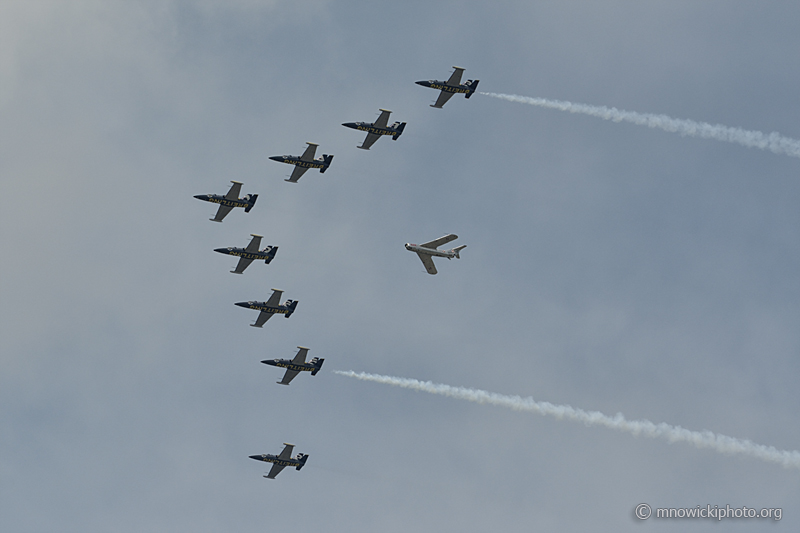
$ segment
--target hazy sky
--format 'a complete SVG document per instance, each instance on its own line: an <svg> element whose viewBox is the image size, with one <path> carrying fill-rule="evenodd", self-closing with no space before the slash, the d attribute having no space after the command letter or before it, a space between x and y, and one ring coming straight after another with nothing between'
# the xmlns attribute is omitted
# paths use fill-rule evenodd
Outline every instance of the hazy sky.
<svg viewBox="0 0 800 533"><path fill-rule="evenodd" d="M753 459L342 377L332 370L366 371L476 388L743 438L785 450L800 450L800 208L800 158L475 95L432 110L437 93L412 82L446 78L457 64L486 91L563 100L671 116L800 138L800 7L794 2L682 1L526 2L146 1L0 2L0 293L0 529L17 532L268 531L404 532L427 531L797 531L800 521L800 472ZM782 520L636 520L632 510L643 501L656 507L726 506L784 509ZM423 242L452 232L467 246L457 261L437 260L438 275L430 276L404 242ZM191 196L226 192L232 179L260 198L249 215L235 209L221 225L207 221L217 208ZM381 107L408 124L400 140L380 139L369 152L356 149L365 136L340 123L373 120ZM296 186L282 181L292 170L267 157L301 153L308 140L336 159L325 174L309 170ZM229 274L237 261L212 249L247 244L251 232L280 247L272 264L253 263L242 277ZM288 388L275 384L283 372L258 361L293 356L300 344L327 361L318 376L300 375ZM267 298L274 286L299 303L295 315L250 328L258 313L233 306L237 301ZM311 456L302 472L287 469L274 481L261 478L270 466L247 455L279 452L285 441Z"/></svg>

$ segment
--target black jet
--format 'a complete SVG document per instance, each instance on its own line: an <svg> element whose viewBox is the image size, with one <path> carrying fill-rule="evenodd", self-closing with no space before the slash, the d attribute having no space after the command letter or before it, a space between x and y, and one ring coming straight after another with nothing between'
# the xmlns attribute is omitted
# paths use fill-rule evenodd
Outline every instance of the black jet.
<svg viewBox="0 0 800 533"><path fill-rule="evenodd" d="M299 350L295 357L291 360L285 359L263 360L262 363L267 365L279 367L287 369L281 381L277 382L279 384L289 385L292 380L302 371L310 371L312 376L315 376L322 366L324 359L314 358L308 363L305 362L309 348L298 346Z"/></svg>
<svg viewBox="0 0 800 533"><path fill-rule="evenodd" d="M431 107L440 108L455 94L465 94L465 98L469 99L476 89L480 80L469 80L465 83L461 85L461 78L465 69L453 66L455 70L447 81L431 80L414 82L417 84L423 86L441 90L437 100Z"/></svg>
<svg viewBox="0 0 800 533"><path fill-rule="evenodd" d="M397 140L404 130L406 123L394 122L391 126L387 126L389 117L391 111L380 108L381 114L374 123L360 122L343 123L342 125L351 128L367 132L367 136L361 146L356 147L367 150L383 135L391 135L393 140Z"/></svg>
<svg viewBox="0 0 800 533"><path fill-rule="evenodd" d="M222 222L226 215L235 207L243 207L247 214L255 204L258 194L248 194L242 198L238 198L241 191L242 182L232 181L233 184L227 194L223 195L210 194L206 195L195 195L194 198L213 203L219 204L219 208L214 218L210 219L211 221Z"/></svg>
<svg viewBox="0 0 800 533"><path fill-rule="evenodd" d="M283 290L272 289L273 293L267 302L253 301L235 303L235 305L246 308L260 310L260 312L255 323L250 326L261 328L265 322L269 320L274 314L284 314L287 319L293 314L299 301L287 300L282 304L279 303Z"/></svg>
<svg viewBox="0 0 800 533"><path fill-rule="evenodd" d="M254 455L248 456L252 459L268 462L273 464L269 473L263 478L274 479L286 466L295 467L299 472L305 464L309 454L298 453L295 459L291 458L291 453L295 445L284 442L284 448L279 455L268 454Z"/></svg>
<svg viewBox="0 0 800 533"><path fill-rule="evenodd" d="M334 156L325 154L319 159L314 159L315 151L318 144L307 142L308 146L304 153L300 157L290 155L278 156L273 156L268 159L294 165L296 166L290 177L284 181L296 183L305 172L310 168L320 168L320 173L324 173L328 168Z"/></svg>
<svg viewBox="0 0 800 533"><path fill-rule="evenodd" d="M214 251L224 254L241 257L234 271L230 271L231 273L242 274L247 267L255 260L264 260L266 264L270 264L276 253L278 248L277 246L268 246L262 250L258 250L263 236L255 234L250 234L253 238L246 248L231 247L214 249Z"/></svg>

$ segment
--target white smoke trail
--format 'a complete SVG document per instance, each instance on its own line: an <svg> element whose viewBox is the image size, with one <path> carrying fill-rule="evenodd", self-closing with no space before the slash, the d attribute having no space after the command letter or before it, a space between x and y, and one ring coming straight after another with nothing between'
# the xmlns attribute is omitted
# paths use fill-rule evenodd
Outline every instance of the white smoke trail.
<svg viewBox="0 0 800 533"><path fill-rule="evenodd" d="M708 448L727 454L741 454L782 465L787 468L800 468L800 451L786 451L744 440L707 431L698 432L664 423L656 424L647 420L627 420L620 412L612 417L596 411L587 411L566 405L558 405L547 402L537 402L532 397L509 396L476 389L457 387L412 379L349 371L333 371L337 374L362 380L386 384L483 404L490 404L515 410L553 416L559 419L566 419L591 425L597 425L651 438L663 438L671 442L687 442L699 448Z"/></svg>
<svg viewBox="0 0 800 533"><path fill-rule="evenodd" d="M509 101L593 116L616 122L622 121L689 136L711 139L739 144L747 147L768 150L774 153L800 157L800 140L783 136L775 132L768 134L761 132L683 119L678 119L665 115L640 113L601 106L596 106L549 99L494 93L480 92L480 94Z"/></svg>

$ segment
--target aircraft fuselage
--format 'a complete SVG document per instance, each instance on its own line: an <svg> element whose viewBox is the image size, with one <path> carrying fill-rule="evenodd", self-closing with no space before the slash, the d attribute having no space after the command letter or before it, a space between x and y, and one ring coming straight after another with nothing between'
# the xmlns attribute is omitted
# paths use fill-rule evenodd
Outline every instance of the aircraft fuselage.
<svg viewBox="0 0 800 533"><path fill-rule="evenodd" d="M317 168L321 169L327 166L323 159L317 159L310 161L303 160L295 156L274 156L269 159L276 161L285 163L304 168L316 169Z"/></svg>
<svg viewBox="0 0 800 533"><path fill-rule="evenodd" d="M453 93L457 94L461 93L463 94L470 93L475 90L465 85L460 85L456 86L450 85L443 81L433 80L428 81L419 81L414 83L419 85L432 88L450 93Z"/></svg>
<svg viewBox="0 0 800 533"><path fill-rule="evenodd" d="M239 207L247 207L251 204L247 200L239 199L236 200L228 199L223 196L219 195L196 195L193 197L209 202L219 204L225 206L234 208Z"/></svg>
<svg viewBox="0 0 800 533"><path fill-rule="evenodd" d="M438 257L445 257L451 259L456 256L456 252L452 250L441 250L429 248L422 247L415 244L408 243L404 245L406 249L413 252L425 254Z"/></svg>
<svg viewBox="0 0 800 533"><path fill-rule="evenodd" d="M264 364L279 367L298 372L309 371L314 375L320 370L324 359L316 359L309 363L297 364L292 362L292 360L284 359L276 359L272 360L268 360L260 361Z"/></svg>
<svg viewBox="0 0 800 533"><path fill-rule="evenodd" d="M240 257L251 260L266 260L267 265L273 259L277 248L271 246L257 252L249 252L243 248L232 247L215 249L214 251L228 255Z"/></svg>
<svg viewBox="0 0 800 533"><path fill-rule="evenodd" d="M239 302L234 304L238 306L257 310L273 314L281 314L290 315L294 310L291 304L285 304L278 306L270 306L267 302L250 301L246 302Z"/></svg>
<svg viewBox="0 0 800 533"><path fill-rule="evenodd" d="M249 457L253 459L276 464L282 466L301 467L304 463L303 461L296 459L280 459L277 455L267 454L262 454L260 455L253 455Z"/></svg>
<svg viewBox="0 0 800 533"><path fill-rule="evenodd" d="M343 125L350 128L371 133L378 135L400 135L401 132L397 130L397 128L386 127L386 128L375 127L372 123L358 122L354 122L352 123L344 123Z"/></svg>

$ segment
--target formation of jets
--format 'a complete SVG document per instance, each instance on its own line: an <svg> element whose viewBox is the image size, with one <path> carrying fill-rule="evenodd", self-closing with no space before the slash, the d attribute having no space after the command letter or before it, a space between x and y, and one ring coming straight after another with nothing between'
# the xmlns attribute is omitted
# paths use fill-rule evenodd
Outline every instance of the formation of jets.
<svg viewBox="0 0 800 533"><path fill-rule="evenodd" d="M374 122L348 122L341 125L366 133L366 138L357 148L368 150L383 136L389 136L396 141L404 131L406 123L397 121L389 126L388 121L392 112L386 109L380 109L380 114ZM279 246L267 246L261 250L262 235L251 234L252 239L245 248L234 247L216 248L215 252L238 257L239 261L231 273L243 274L253 261L263 261L268 265L275 257ZM195 195L197 199L218 204L219 208L212 221L221 222L235 208L243 208L246 214L250 212L257 200L258 194L248 194L240 198L242 182L232 181L232 186L226 194ZM334 156L325 154L315 159L317 143L307 142L307 147L301 156L273 156L268 159L295 166L292 173L285 181L296 184L308 169L319 169L322 174L329 168ZM279 384L288 385L302 372L308 371L313 377L319 372L325 359L315 357L306 363L309 348L298 346L298 353L291 359L271 359L260 361L264 364L286 369ZM464 68L454 67L454 71L446 82L434 80L415 82L420 85L441 91L436 101L431 107L440 108L455 94L464 94L468 100L475 91L480 80L469 80L461 85ZM261 328L274 314L283 314L287 319L295 312L298 301L290 300L280 303L283 290L272 289L273 293L267 301L251 301L234 303L240 307L257 310L259 314L251 326ZM457 239L456 234L450 234L419 245L407 243L404 248L417 254L429 274L438 274L432 257L460 258L459 252L467 245L458 246L449 250L439 250L439 246ZM265 478L273 479L287 466L295 467L299 472L306 463L309 454L300 453L294 458L290 457L295 446L284 442L284 449L277 455L268 454L250 455L252 459L272 463L272 467Z"/></svg>

